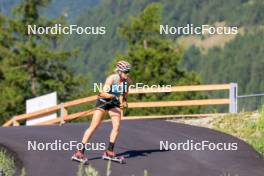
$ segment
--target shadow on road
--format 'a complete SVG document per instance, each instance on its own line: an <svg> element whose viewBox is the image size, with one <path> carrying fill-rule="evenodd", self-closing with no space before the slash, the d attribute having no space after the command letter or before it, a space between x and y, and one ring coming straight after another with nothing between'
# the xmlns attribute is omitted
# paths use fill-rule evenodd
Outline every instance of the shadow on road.
<svg viewBox="0 0 264 176"><path fill-rule="evenodd" d="M152 149L150 150L132 150L126 151L122 153L117 154L117 156L124 156L126 158L132 158L142 156L146 157L151 154L153 153L162 152L166 152L170 151L168 150Z"/></svg>
<svg viewBox="0 0 264 176"><path fill-rule="evenodd" d="M139 156L143 157L146 157L151 154L153 153L162 152L168 152L169 150L152 149L151 149L147 150L130 150L120 153L117 154L117 156L124 156L126 158L130 158L141 157ZM93 158L88 159L90 160L94 160L101 159L101 157L95 157Z"/></svg>

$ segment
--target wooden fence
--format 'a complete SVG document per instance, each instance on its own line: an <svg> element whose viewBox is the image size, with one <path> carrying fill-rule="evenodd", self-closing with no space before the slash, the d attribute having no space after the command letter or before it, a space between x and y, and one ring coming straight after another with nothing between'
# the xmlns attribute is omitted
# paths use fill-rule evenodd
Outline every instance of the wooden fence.
<svg viewBox="0 0 264 176"><path fill-rule="evenodd" d="M144 89L143 88L133 89L130 90L129 94L139 94L154 93L177 92L210 91L225 90L229 90L229 97L225 98L217 99L188 100L174 101L169 101L147 102L128 102L128 107L131 108L161 107L191 106L221 105L229 105L229 113L236 113L237 109L237 84L233 83L228 84L216 84L206 85L184 86L176 86L169 89L152 88ZM95 101L97 99L97 95L84 98L72 101L66 102L53 107L30 113L15 116L6 122L3 126L18 126L22 122L26 120L31 119L38 118L42 116L54 113L59 112L60 116L58 118L39 123L34 125L43 125L58 124L58 123L62 124L66 121L72 120L74 119L92 115L94 110L94 108L86 111L78 112L72 114L68 114L67 108L79 105L86 103ZM153 118L160 118L177 117L181 115L165 115L163 116L151 116L123 117L123 119ZM204 116L207 114L199 114L198 116ZM196 116L194 115L188 115L191 116ZM187 114L183 116L188 116Z"/></svg>

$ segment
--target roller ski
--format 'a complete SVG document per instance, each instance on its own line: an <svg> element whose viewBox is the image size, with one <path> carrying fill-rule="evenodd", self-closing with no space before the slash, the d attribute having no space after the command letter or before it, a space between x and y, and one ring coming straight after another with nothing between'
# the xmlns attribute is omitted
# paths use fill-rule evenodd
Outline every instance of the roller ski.
<svg viewBox="0 0 264 176"><path fill-rule="evenodd" d="M84 165L88 164L88 158L80 151L76 151L72 157L71 158L72 161L76 161L77 162L85 164Z"/></svg>
<svg viewBox="0 0 264 176"><path fill-rule="evenodd" d="M122 156L119 157L115 155L116 154L112 151L107 150L107 152L106 150L102 156L103 161L104 160L108 160L120 163L121 164L125 164L125 158Z"/></svg>

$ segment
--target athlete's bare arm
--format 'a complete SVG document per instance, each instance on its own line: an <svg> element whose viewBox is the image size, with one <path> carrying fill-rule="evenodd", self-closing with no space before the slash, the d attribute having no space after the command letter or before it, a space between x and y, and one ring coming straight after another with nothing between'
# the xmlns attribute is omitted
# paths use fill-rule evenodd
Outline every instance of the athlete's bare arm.
<svg viewBox="0 0 264 176"><path fill-rule="evenodd" d="M113 80L113 75L111 75L108 77L107 78L103 87L103 89L99 94L99 98L112 98L115 96L112 94L108 93L113 83L114 79Z"/></svg>
<svg viewBox="0 0 264 176"><path fill-rule="evenodd" d="M123 108L126 108L127 106L127 96L129 92L129 87L132 83L132 81L129 77L128 80L128 82L127 89L124 94L122 94L121 99L120 103L121 101L121 106L119 107Z"/></svg>

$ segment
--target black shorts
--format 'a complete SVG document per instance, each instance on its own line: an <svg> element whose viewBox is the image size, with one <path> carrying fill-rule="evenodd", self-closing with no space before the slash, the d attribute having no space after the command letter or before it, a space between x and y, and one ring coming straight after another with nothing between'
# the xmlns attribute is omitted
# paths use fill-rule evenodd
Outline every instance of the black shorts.
<svg viewBox="0 0 264 176"><path fill-rule="evenodd" d="M118 107L119 109L120 105L120 102L118 100L104 99L100 100L102 99L98 99L96 103L95 107L105 110L109 110L113 108L117 108Z"/></svg>

